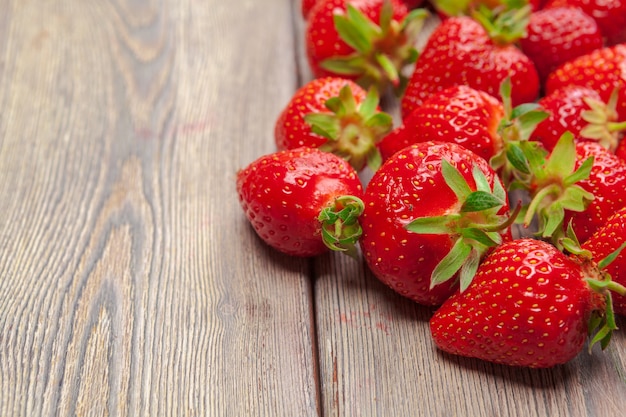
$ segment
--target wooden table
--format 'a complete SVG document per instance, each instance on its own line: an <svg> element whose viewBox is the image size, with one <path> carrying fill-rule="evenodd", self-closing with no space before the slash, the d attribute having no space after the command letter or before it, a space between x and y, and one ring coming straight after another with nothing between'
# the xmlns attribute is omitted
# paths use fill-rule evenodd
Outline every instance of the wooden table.
<svg viewBox="0 0 626 417"><path fill-rule="evenodd" d="M223 416L622 416L626 407L626 332L618 332L607 351L584 352L571 363L548 370L516 369L438 353L429 337L428 320L433 311L403 299L377 281L360 262L335 254L311 260L284 257L262 244L244 218L235 193L235 171L274 148L272 124L294 90L310 78L302 52L302 24L297 0L112 0L0 0L0 416L154 416L158 415Z"/></svg>

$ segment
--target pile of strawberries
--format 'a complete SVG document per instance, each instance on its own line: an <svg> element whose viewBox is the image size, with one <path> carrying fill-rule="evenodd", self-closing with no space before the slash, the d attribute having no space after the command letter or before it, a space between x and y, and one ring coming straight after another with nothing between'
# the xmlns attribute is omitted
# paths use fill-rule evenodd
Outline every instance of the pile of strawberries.
<svg viewBox="0 0 626 417"><path fill-rule="evenodd" d="M587 345L606 347L616 326L615 314L626 315L626 255L620 252L626 244L626 141L621 141L626 125L626 1L564 0L533 1L517 0L403 0L302 0L302 14L306 21L306 50L314 79L299 89L276 120L275 137L277 152L259 158L237 173L237 188L242 208L260 238L275 249L291 256L317 256L333 249L364 260L373 274L390 288L420 304L437 307L429 325L435 345L447 352L514 366L549 367L570 361ZM399 98L402 120L399 124L381 108L380 95L394 93ZM441 20L419 53L414 46L428 15Z"/></svg>

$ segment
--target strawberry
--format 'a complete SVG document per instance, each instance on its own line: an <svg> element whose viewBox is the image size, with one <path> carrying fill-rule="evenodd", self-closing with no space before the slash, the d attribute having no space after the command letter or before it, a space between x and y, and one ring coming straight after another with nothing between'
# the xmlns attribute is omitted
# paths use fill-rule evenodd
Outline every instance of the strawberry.
<svg viewBox="0 0 626 417"><path fill-rule="evenodd" d="M617 111L619 120L626 120L626 73L623 69L626 61L626 44L615 45L615 46L602 48L580 56L562 65L549 75L545 84L545 94L550 94L557 89L570 84L586 86L599 92L603 101L608 103L615 88L619 88L619 94L617 102Z"/></svg>
<svg viewBox="0 0 626 417"><path fill-rule="evenodd" d="M355 170L344 160L335 155L312 148L299 148L262 156L237 173L237 189L240 203L248 220L263 241L279 251L289 255L306 257L319 255L326 252L329 248L354 253L354 244L360 236L360 229L357 220L362 210L362 186Z"/></svg>
<svg viewBox="0 0 626 417"><path fill-rule="evenodd" d="M492 33L498 31L494 28L505 23L497 20L493 24L486 21L482 24L472 17L463 16L446 19L431 34L416 64L401 102L402 115L404 119L434 93L456 85L465 85L484 91L493 96L497 96L501 83L509 76L513 86L512 99L514 105L534 101L539 91L539 81L537 72L531 60L512 44L521 29L514 28L510 37L504 35L504 31L497 32L502 35L491 37L489 32L485 29L485 24L493 27Z"/></svg>
<svg viewBox="0 0 626 417"><path fill-rule="evenodd" d="M360 220L363 232L360 244L366 262L375 276L399 294L425 305L439 305L457 288L456 277L464 287L472 277L479 261L491 247L510 237L509 225L516 216L508 216L508 199L500 181L486 161L460 145L442 142L423 142L405 148L389 158L373 176L367 187L364 198L365 208Z"/></svg>
<svg viewBox="0 0 626 417"><path fill-rule="evenodd" d="M365 88L375 84L381 92L391 85L399 90L403 88L404 80L403 69L415 61L417 54L414 45L427 13L422 8L409 12L405 4L398 0L319 0L309 14L305 31L307 57L314 76L318 78L323 76L338 75L355 80Z"/></svg>
<svg viewBox="0 0 626 417"><path fill-rule="evenodd" d="M546 3L545 8L565 6L574 6L579 8L596 20L598 26L606 39L607 45L613 45L619 43L626 42L626 0L551 0Z"/></svg>
<svg viewBox="0 0 626 417"><path fill-rule="evenodd" d="M520 39L520 46L522 50L535 64L541 81L545 81L548 75L560 65L577 57L603 47L603 41L601 33L595 20L580 9L575 7L553 7L532 13L530 17L526 35Z"/></svg>
<svg viewBox="0 0 626 417"><path fill-rule="evenodd" d="M380 111L378 104L378 96L374 88L368 93L352 81L336 77L326 77L312 80L297 90L276 120L274 132L277 150L293 149L302 146L319 148L322 150L334 153L349 161L358 172L367 164L374 170L380 165L380 155L375 145L392 127L392 117Z"/></svg>
<svg viewBox="0 0 626 417"><path fill-rule="evenodd" d="M608 103L604 103L599 93L588 87L576 85L567 85L541 98L538 102L542 110L548 113L549 117L537 125L530 139L540 141L548 151L552 151L558 140L566 131L570 132L578 139L595 140L614 153L622 136L622 132L626 127L626 123L619 123L616 109L617 105L617 90L611 97Z"/></svg>
<svg viewBox="0 0 626 417"><path fill-rule="evenodd" d="M499 125L504 116L504 110L501 102L487 93L468 86L460 85L451 87L433 94L419 107L404 119L403 123L382 139L378 144L383 160L387 159L394 153L411 144L432 140L457 143L467 148L483 158L488 160L502 149L502 140L498 132Z"/></svg>
<svg viewBox="0 0 626 417"><path fill-rule="evenodd" d="M601 274L595 263L567 256L550 244L539 240L526 238L506 242L491 252L480 266L473 281L465 292L458 291L437 310L430 321L431 334L436 345L442 350L452 354L466 356L506 365L536 368L546 368L565 363L577 356L582 349L587 339L589 324L593 323L592 328L601 327L592 341L592 345L599 341L605 348L611 333L616 327L610 308L610 299L604 296L605 291L602 287L620 287Z"/></svg>

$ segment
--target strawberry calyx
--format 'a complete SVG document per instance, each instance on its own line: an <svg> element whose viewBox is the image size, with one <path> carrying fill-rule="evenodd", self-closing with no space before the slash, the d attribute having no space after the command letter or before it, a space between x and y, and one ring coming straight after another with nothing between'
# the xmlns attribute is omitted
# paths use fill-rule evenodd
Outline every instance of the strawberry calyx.
<svg viewBox="0 0 626 417"><path fill-rule="evenodd" d="M560 249L564 249L561 242L565 232L564 221L566 210L578 212L584 211L590 202L594 199L594 195L581 187L577 183L589 177L594 160L593 156L588 158L576 169L576 151L573 133L568 131L562 135L551 154L546 159L529 152L525 153L531 180L528 188L531 200L524 212L523 223L527 228L536 217L538 221L537 235L543 238L549 238Z"/></svg>
<svg viewBox="0 0 626 417"><path fill-rule="evenodd" d="M412 232L422 234L445 234L454 239L454 243L449 253L440 261L431 274L431 288L452 278L458 271L461 291L465 290L471 282L478 268L480 262L489 249L502 243L502 237L500 232L508 228L513 222L519 211L520 206L511 214L500 214L501 209L507 204L506 192L499 181L495 181L492 189L485 175L477 166L473 167L472 174L476 184L476 190L472 191L460 172L444 158L441 162L441 170L446 183L454 192L459 202L458 211L438 216L423 217L414 219L405 227Z"/></svg>
<svg viewBox="0 0 626 417"><path fill-rule="evenodd" d="M330 250L344 252L353 257L357 257L356 245L362 234L362 230L358 220L364 209L364 204L362 200L355 196L348 195L337 197L334 201L333 205L322 209L318 217L322 227L321 232L322 239L325 244Z"/></svg>
<svg viewBox="0 0 626 417"><path fill-rule="evenodd" d="M409 80L402 72L402 68L417 61L418 53L414 46L428 12L424 9L414 9L400 22L393 18L393 7L390 1L384 1L381 9L380 20L377 24L371 20L351 4L347 4L345 13L335 13L333 18L336 30L343 41L355 50L351 55L332 57L321 62L321 67L332 72L342 75L358 77L356 82L365 88L375 85L382 91L392 84L397 93L401 93Z"/></svg>
<svg viewBox="0 0 626 417"><path fill-rule="evenodd" d="M379 96L375 87L369 89L366 99L359 106L350 87L346 85L339 91L339 96L328 99L324 105L332 113L310 113L304 116L304 120L310 125L313 132L328 139L326 143L320 146L320 150L333 153L345 159L358 171L362 170L366 165L375 172L382 163L382 157L376 145L393 127L392 116L384 112L378 111Z"/></svg>
<svg viewBox="0 0 626 417"><path fill-rule="evenodd" d="M590 109L582 112L581 117L589 124L582 129L580 134L583 138L597 141L605 148L614 153L618 146L621 133L626 130L626 121L618 121L619 118L617 110L619 88L615 88L612 93L608 102L606 103L587 97L583 99Z"/></svg>
<svg viewBox="0 0 626 417"><path fill-rule="evenodd" d="M531 172L528 163L528 156L535 158L543 158L548 154L539 143L529 140L537 125L549 116L547 112L540 110L540 106L536 103L526 103L513 107L511 97L512 87L510 77L506 77L500 85L500 95L504 110L504 116L500 122L498 131L504 145L502 149L491 158L489 162L493 169L498 171L507 189L527 188L531 177Z"/></svg>
<svg viewBox="0 0 626 417"><path fill-rule="evenodd" d="M531 5L524 1L516 0L509 0L496 7L489 7L481 3L470 11L470 15L482 25L493 42L497 45L504 46L513 44L526 35L527 28L532 10Z"/></svg>
<svg viewBox="0 0 626 417"><path fill-rule="evenodd" d="M600 343L602 351L606 348L611 340L612 332L618 328L616 323L613 309L612 294L614 292L623 296L626 295L626 287L612 280L611 275L604 269L613 262L626 246L626 242L601 260L595 261L591 252L582 248L576 237L571 222L568 227L566 236L561 239L562 245L566 250L576 256L581 265L586 276L585 280L591 290L598 295L598 301L588 322L588 333L592 338L589 344L590 353L595 344Z"/></svg>

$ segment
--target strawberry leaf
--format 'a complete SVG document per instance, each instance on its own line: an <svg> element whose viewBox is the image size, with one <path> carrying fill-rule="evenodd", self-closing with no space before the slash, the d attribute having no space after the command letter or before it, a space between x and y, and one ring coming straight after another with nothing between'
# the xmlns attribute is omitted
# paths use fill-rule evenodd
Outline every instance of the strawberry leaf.
<svg viewBox="0 0 626 417"><path fill-rule="evenodd" d="M372 22L353 6L348 4L346 9L347 13L346 15L336 13L333 18L335 27L340 37L350 46L362 54L367 54L371 51L373 46L371 40L377 31L371 27Z"/></svg>
<svg viewBox="0 0 626 417"><path fill-rule="evenodd" d="M416 218L406 225L406 229L412 232L422 234L450 234L454 232L454 224L462 217L458 214L449 214L451 215L424 217Z"/></svg>
<svg viewBox="0 0 626 417"><path fill-rule="evenodd" d="M506 151L506 157L509 162L514 169L524 174L530 174L531 171L529 161L520 145L515 144L511 144Z"/></svg>
<svg viewBox="0 0 626 417"><path fill-rule="evenodd" d="M602 270L604 269L612 263L619 255L626 246L626 242L625 242L617 249L598 262L598 268Z"/></svg>
<svg viewBox="0 0 626 417"><path fill-rule="evenodd" d="M459 271L470 255L472 251L472 246L464 242L464 239L458 239L450 251L435 268L432 273L430 287L431 289L440 284L448 280L452 277Z"/></svg>
<svg viewBox="0 0 626 417"><path fill-rule="evenodd" d="M481 191L475 191L468 195L461 208L461 212L476 212L504 206L505 202L489 192Z"/></svg>
<svg viewBox="0 0 626 417"><path fill-rule="evenodd" d="M470 254L466 259L465 263L462 265L459 276L460 282L460 291L463 292L468 288L477 272L481 259L481 253L477 251L472 250Z"/></svg>
<svg viewBox="0 0 626 417"><path fill-rule="evenodd" d="M421 32L423 28L425 19L429 16L429 12L423 8L419 8L410 11L409 13L402 22L401 31L404 32L409 39L417 39L417 37ZM416 51L413 47L412 49Z"/></svg>
<svg viewBox="0 0 626 417"><path fill-rule="evenodd" d="M577 185L570 185L565 188L563 192L562 197L558 200L564 208L568 210L578 212L582 212L586 210L590 201L594 200L594 195L581 187Z"/></svg>
<svg viewBox="0 0 626 417"><path fill-rule="evenodd" d="M583 162L575 172L568 176L564 180L565 185L571 185L583 180L587 179L591 173L593 166L594 160L594 156L590 156Z"/></svg>
<svg viewBox="0 0 626 417"><path fill-rule="evenodd" d="M576 164L576 151L574 143L574 136L570 131L566 131L558 141L553 150L548 158L543 171L548 175L554 175L563 178L567 176L573 172Z"/></svg>
<svg viewBox="0 0 626 417"><path fill-rule="evenodd" d="M361 104L359 108L360 113L364 119L368 119L373 116L377 113L377 108L379 104L380 100L378 92L376 88L373 86L368 89L367 95L365 100Z"/></svg>
<svg viewBox="0 0 626 417"><path fill-rule="evenodd" d="M357 76L363 74L363 68L367 65L364 57L357 54L347 56L331 58L326 59L320 63L321 67L326 70L340 75L349 76Z"/></svg>
<svg viewBox="0 0 626 417"><path fill-rule="evenodd" d="M390 1L384 0L381 7L380 18L380 28L384 34L389 31L393 17L393 7Z"/></svg>
<svg viewBox="0 0 626 417"><path fill-rule="evenodd" d="M398 85L400 81L400 76L398 70L396 66L387 55L378 52L375 56L375 61L379 64L383 71L386 76L394 86Z"/></svg>
<svg viewBox="0 0 626 417"><path fill-rule="evenodd" d="M449 188L454 192L457 197L459 201L464 201L472 192L467 182L460 172L445 159L441 159L441 171L445 181Z"/></svg>
<svg viewBox="0 0 626 417"><path fill-rule="evenodd" d="M335 96L330 98L324 103L326 108L332 112L337 114L339 116L345 114L345 108L340 97L339 96Z"/></svg>
<svg viewBox="0 0 626 417"><path fill-rule="evenodd" d="M529 167L530 173L536 176L544 175L545 171L544 167L546 160L547 152L543 147L540 142L532 141L523 141L519 143L519 145L523 152Z"/></svg>
<svg viewBox="0 0 626 417"><path fill-rule="evenodd" d="M521 117L530 114L532 115L536 110L540 109L540 105L536 103L523 103L512 109L510 116L511 120L520 118ZM536 117L540 115L536 115L532 117ZM543 113L545 112L540 112ZM546 114L547 117L547 113Z"/></svg>
<svg viewBox="0 0 626 417"><path fill-rule="evenodd" d="M549 237L555 235L557 229L561 227L563 224L565 213L562 202L558 201L548 206L548 207L545 211L541 213L544 218L544 224L543 237Z"/></svg>
<svg viewBox="0 0 626 417"><path fill-rule="evenodd" d="M525 141L529 140L529 139L539 123L549 117L548 113L543 111L533 110L520 115L517 120L518 120L517 124L519 139Z"/></svg>
<svg viewBox="0 0 626 417"><path fill-rule="evenodd" d="M328 139L333 140L337 139L341 130L341 127L337 118L330 114L318 113L310 113L304 116L304 120L311 126L311 130L315 133Z"/></svg>
<svg viewBox="0 0 626 417"><path fill-rule="evenodd" d="M473 240L481 244L486 247L492 247L497 245L502 242L501 236L497 233L488 233L481 230L477 228L466 228L461 231L462 238Z"/></svg>
<svg viewBox="0 0 626 417"><path fill-rule="evenodd" d="M482 170L476 165L474 165L472 171L472 175L475 182L477 190L487 192L491 192L491 188L488 180L486 176ZM499 181L494 181L497 182Z"/></svg>
<svg viewBox="0 0 626 417"><path fill-rule="evenodd" d="M377 147L373 147L369 153L367 153L367 160L366 162L368 167L374 172L378 170L382 164L383 161L382 156L378 148Z"/></svg>

